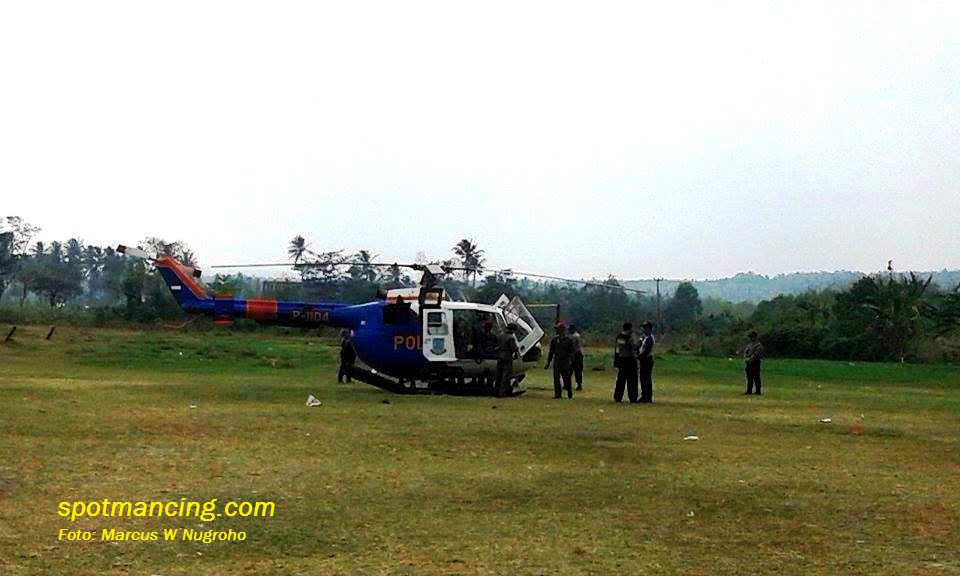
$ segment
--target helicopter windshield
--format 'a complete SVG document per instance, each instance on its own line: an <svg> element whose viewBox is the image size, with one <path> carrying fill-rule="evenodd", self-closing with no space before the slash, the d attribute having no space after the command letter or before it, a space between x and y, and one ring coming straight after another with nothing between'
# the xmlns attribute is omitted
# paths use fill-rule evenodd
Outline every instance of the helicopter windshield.
<svg viewBox="0 0 960 576"><path fill-rule="evenodd" d="M540 326L518 296L509 299L503 294L495 305L503 310L505 320L509 323L514 323L518 326L515 335L522 355L539 342L544 333Z"/></svg>
<svg viewBox="0 0 960 576"><path fill-rule="evenodd" d="M457 357L477 359L497 357L498 336L503 330L501 317L492 311L471 309L454 309L454 340Z"/></svg>

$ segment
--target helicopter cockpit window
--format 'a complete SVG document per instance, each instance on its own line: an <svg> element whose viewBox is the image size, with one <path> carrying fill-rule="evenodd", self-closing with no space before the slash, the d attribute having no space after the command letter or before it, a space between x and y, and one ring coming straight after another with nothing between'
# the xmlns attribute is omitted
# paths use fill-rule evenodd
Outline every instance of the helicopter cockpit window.
<svg viewBox="0 0 960 576"><path fill-rule="evenodd" d="M413 322L414 319L410 304L406 303L395 303L384 306L383 311L383 320L385 324L390 325L405 324Z"/></svg>
<svg viewBox="0 0 960 576"><path fill-rule="evenodd" d="M457 357L477 359L484 358L495 358L498 344L497 334L501 331L501 324L498 320L500 316L491 312L480 310L458 309L453 311L454 331L454 341ZM489 323L490 331L486 330Z"/></svg>
<svg viewBox="0 0 960 576"><path fill-rule="evenodd" d="M427 315L428 335L447 335L448 332L444 316L446 312L440 311L429 311Z"/></svg>

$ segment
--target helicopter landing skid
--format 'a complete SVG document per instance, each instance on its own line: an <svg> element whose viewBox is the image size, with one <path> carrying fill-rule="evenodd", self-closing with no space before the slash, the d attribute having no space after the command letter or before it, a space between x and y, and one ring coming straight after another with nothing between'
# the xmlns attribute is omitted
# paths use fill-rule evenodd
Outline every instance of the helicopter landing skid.
<svg viewBox="0 0 960 576"><path fill-rule="evenodd" d="M396 380L360 366L353 366L350 371L351 377L357 380L377 387L388 392L399 394L433 394L431 395L446 394L458 396L494 396L495 392L492 386L480 386L466 382L462 379L453 378L447 379L439 378L426 381ZM525 388L520 388L519 384L523 379L523 373L514 380L512 388L507 397L518 397L526 392Z"/></svg>
<svg viewBox="0 0 960 576"><path fill-rule="evenodd" d="M416 393L416 390L406 387L402 383L362 367L357 366L353 366L350 370L351 377L360 381L377 387L389 392L400 394L405 394Z"/></svg>

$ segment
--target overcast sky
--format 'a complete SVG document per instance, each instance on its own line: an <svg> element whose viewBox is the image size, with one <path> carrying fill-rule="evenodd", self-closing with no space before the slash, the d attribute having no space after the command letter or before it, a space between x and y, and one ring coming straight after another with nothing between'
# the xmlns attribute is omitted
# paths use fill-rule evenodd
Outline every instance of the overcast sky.
<svg viewBox="0 0 960 576"><path fill-rule="evenodd" d="M760 273L844 269L879 270L892 257L898 270L960 267L960 3L802 2L789 3L415 2L7 2L0 4L0 214L17 214L42 227L44 240L77 236L92 244L135 243L147 235L185 240L204 264L284 259L289 238L302 233L315 250L370 248L385 261L412 260L417 251L444 258L458 238L472 237L488 252L488 264L570 276L706 278L750 270Z"/></svg>

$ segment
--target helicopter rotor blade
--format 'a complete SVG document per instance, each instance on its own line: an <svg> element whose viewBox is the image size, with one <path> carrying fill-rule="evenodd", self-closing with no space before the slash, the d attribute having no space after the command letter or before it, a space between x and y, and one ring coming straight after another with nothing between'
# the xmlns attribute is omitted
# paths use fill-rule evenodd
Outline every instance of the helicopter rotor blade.
<svg viewBox="0 0 960 576"><path fill-rule="evenodd" d="M154 258L144 250L136 247L129 247L121 244L117 246L116 252L130 257L147 260L152 262Z"/></svg>
<svg viewBox="0 0 960 576"><path fill-rule="evenodd" d="M573 283L593 287L600 287L610 289L619 289L628 292L639 294L645 294L644 290L627 287L620 284L609 284L602 282L567 278L555 276L533 273L529 273L515 270L510 272L517 275L543 279Z"/></svg>
<svg viewBox="0 0 960 576"><path fill-rule="evenodd" d="M460 266L449 266L441 264L397 263L384 263L343 260L339 261L318 263L308 262L259 263L245 264L216 265L208 267L215 269L226 269L272 267L307 268L325 266L351 266L389 268L394 267L407 268L419 271L427 270L436 275L439 269L447 273L458 271L483 272L521 276L577 284L585 286L613 289L619 289L629 293L645 294L646 291L619 285L613 285L600 282L508 269L475 268Z"/></svg>
<svg viewBox="0 0 960 576"><path fill-rule="evenodd" d="M586 286L607 288L610 289L619 289L628 292L640 294L647 293L643 290L631 288L618 284L607 284L602 282L568 278L564 277L528 272L520 271L512 269L491 269L464 267L444 267L448 271L455 271L488 272L509 275L513 275L578 284Z"/></svg>
<svg viewBox="0 0 960 576"><path fill-rule="evenodd" d="M330 262L301 262L295 263L291 262L275 263L226 264L224 265L215 265L208 267L218 269L233 268L283 267L298 268L305 268L325 266L356 266L379 267L387 268L397 266L397 267L418 269L422 266L418 264L394 263L382 263L349 261L334 261Z"/></svg>

